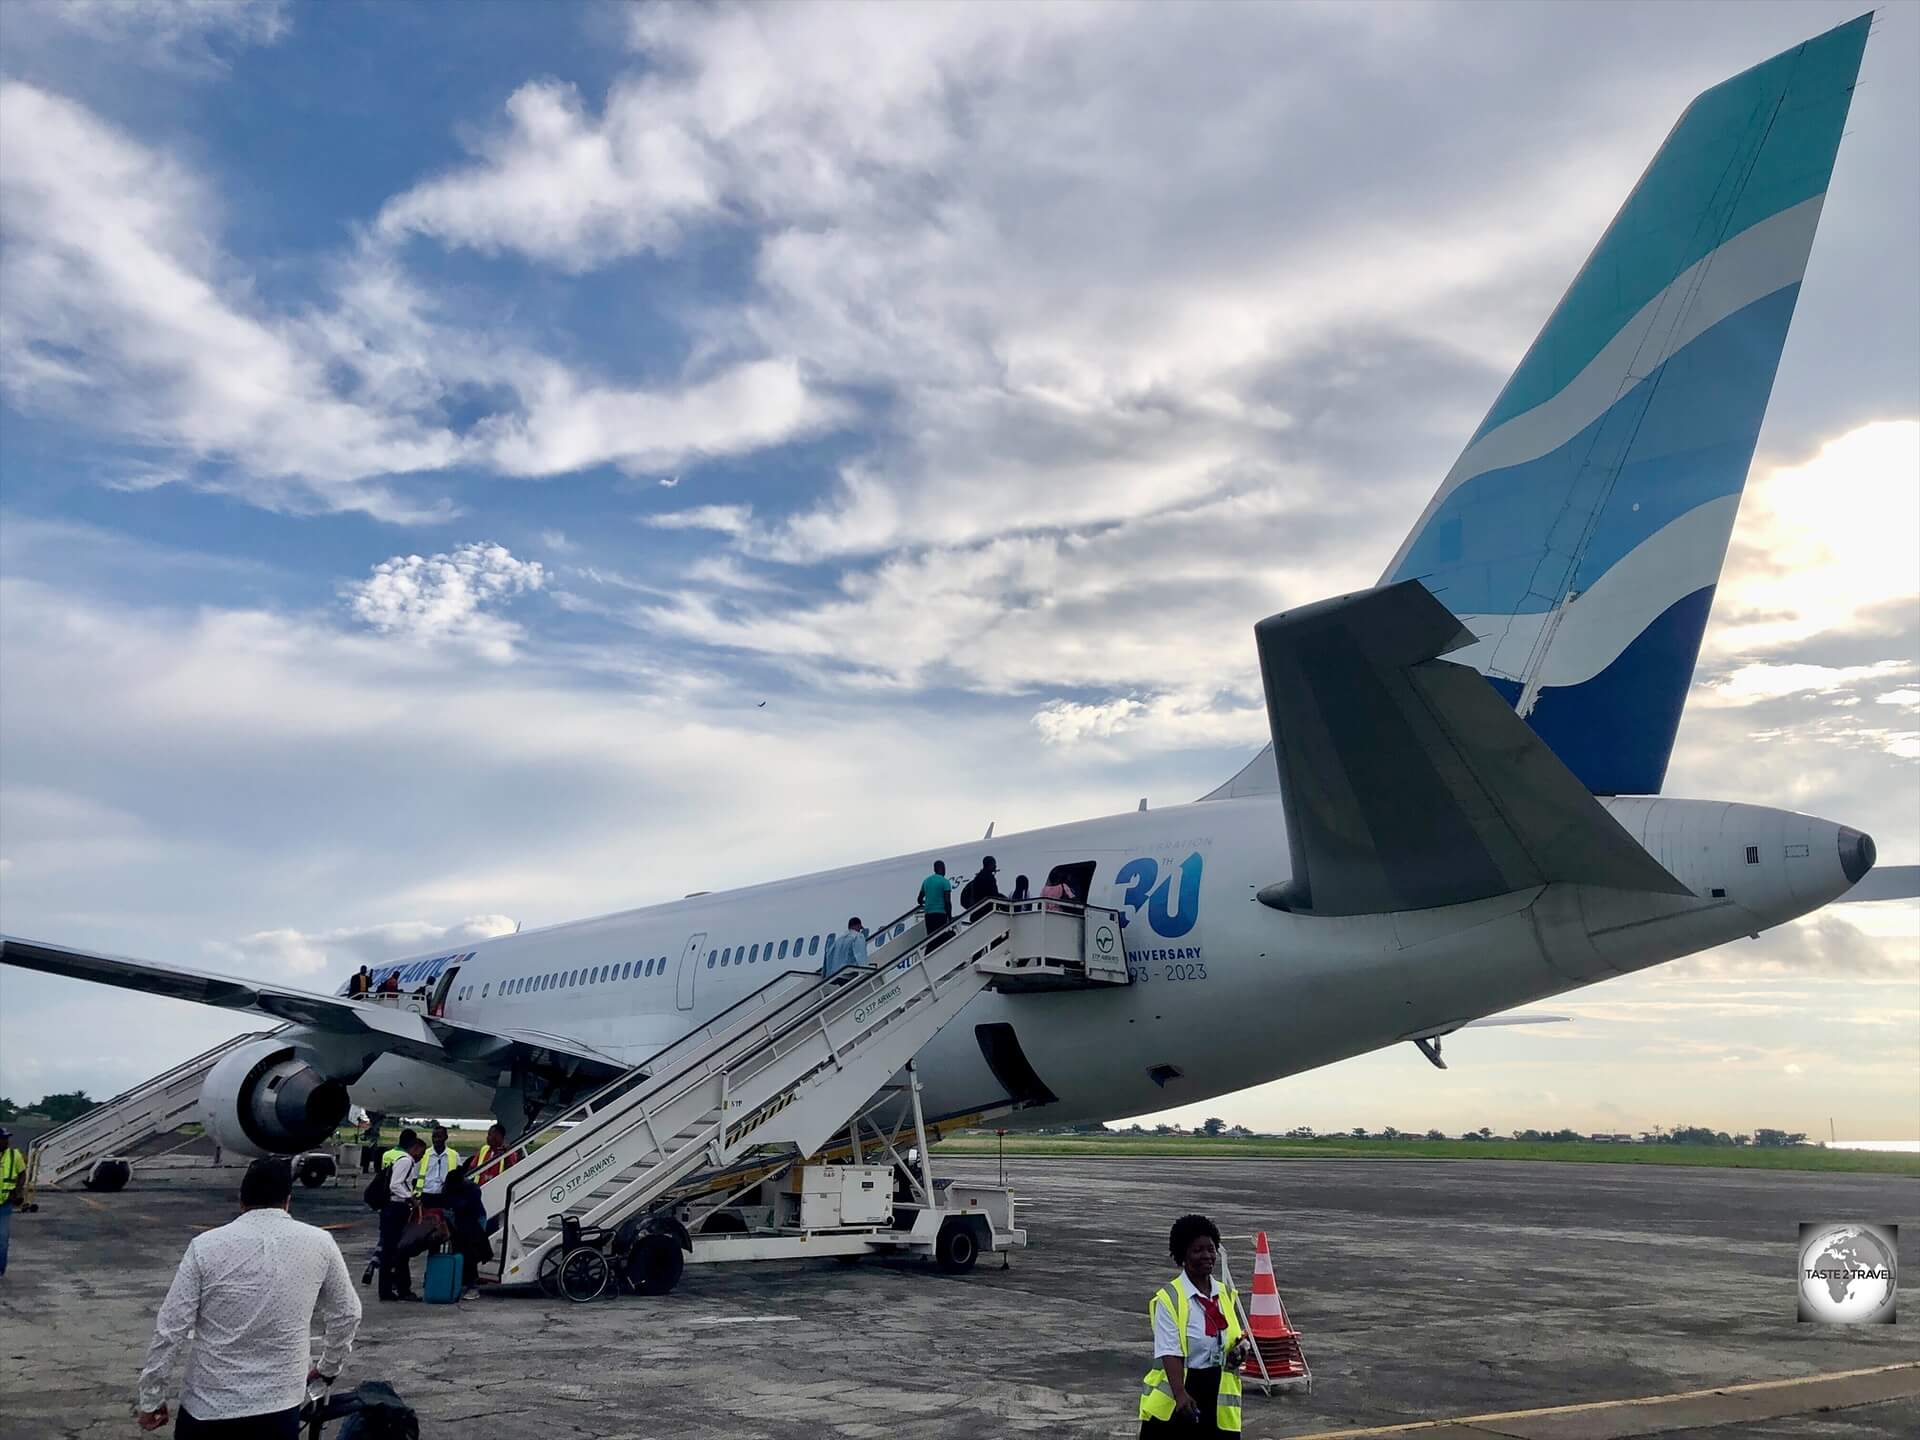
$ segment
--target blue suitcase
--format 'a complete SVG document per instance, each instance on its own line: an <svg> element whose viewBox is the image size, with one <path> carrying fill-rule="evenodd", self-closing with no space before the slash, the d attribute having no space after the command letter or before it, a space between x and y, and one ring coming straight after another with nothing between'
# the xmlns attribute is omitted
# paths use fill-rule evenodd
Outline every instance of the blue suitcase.
<svg viewBox="0 0 1920 1440"><path fill-rule="evenodd" d="M455 1253L438 1253L427 1256L422 1294L424 1303L458 1303L463 1289L463 1256Z"/></svg>

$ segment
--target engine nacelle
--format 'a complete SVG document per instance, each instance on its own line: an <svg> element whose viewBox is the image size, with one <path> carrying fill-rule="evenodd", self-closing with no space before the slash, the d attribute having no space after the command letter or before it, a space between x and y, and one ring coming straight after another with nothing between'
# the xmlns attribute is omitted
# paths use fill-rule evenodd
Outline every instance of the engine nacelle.
<svg viewBox="0 0 1920 1440"><path fill-rule="evenodd" d="M330 1077L294 1046L275 1037L250 1043L221 1058L210 1070L202 1088L200 1106L205 1129L223 1149L246 1155L295 1154L323 1143L348 1114L350 1103L347 1083Z"/></svg>

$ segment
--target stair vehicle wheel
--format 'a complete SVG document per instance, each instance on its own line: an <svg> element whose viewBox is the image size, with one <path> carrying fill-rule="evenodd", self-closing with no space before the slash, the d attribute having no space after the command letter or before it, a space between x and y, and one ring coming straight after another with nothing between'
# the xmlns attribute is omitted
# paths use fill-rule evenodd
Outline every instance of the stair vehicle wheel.
<svg viewBox="0 0 1920 1440"><path fill-rule="evenodd" d="M559 1264L559 1282L561 1290L570 1301L582 1303L596 1299L605 1291L611 1272L606 1257L593 1247L580 1246L566 1253Z"/></svg>
<svg viewBox="0 0 1920 1440"><path fill-rule="evenodd" d="M123 1159L109 1158L95 1161L83 1183L83 1188L98 1193L113 1193L124 1189L131 1177L131 1164Z"/></svg>
<svg viewBox="0 0 1920 1440"><path fill-rule="evenodd" d="M563 1247L556 1245L548 1250L541 1260L537 1277L540 1290L550 1298L559 1298L561 1293L559 1280L561 1260L563 1256Z"/></svg>
<svg viewBox="0 0 1920 1440"><path fill-rule="evenodd" d="M940 1268L947 1273L959 1274L971 1271L977 1262L980 1251L980 1242L973 1221L955 1216L943 1222L936 1241L935 1258Z"/></svg>
<svg viewBox="0 0 1920 1440"><path fill-rule="evenodd" d="M334 1177L338 1167L331 1156L310 1154L300 1157L296 1173L299 1181L305 1188L318 1188Z"/></svg>
<svg viewBox="0 0 1920 1440"><path fill-rule="evenodd" d="M675 1288L684 1271L685 1257L678 1243L669 1235L656 1233L645 1236L637 1242L628 1256L626 1278L633 1290L639 1295L665 1295Z"/></svg>

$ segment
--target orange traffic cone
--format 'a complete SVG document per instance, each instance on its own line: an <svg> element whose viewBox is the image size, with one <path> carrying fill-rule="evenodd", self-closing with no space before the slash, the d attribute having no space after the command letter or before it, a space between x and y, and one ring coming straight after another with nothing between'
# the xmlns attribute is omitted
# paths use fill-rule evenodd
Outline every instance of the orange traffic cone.
<svg viewBox="0 0 1920 1440"><path fill-rule="evenodd" d="M1266 1235L1260 1231L1256 1235L1254 1272L1247 1316L1249 1332L1254 1342L1255 1360L1252 1370L1258 1372L1258 1378L1274 1385L1311 1384L1311 1377L1297 1333L1291 1326L1279 1295Z"/></svg>

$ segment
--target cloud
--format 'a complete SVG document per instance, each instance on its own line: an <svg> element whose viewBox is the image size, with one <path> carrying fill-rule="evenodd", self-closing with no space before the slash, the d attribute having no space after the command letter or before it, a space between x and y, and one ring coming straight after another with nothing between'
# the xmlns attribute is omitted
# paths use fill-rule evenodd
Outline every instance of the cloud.
<svg viewBox="0 0 1920 1440"><path fill-rule="evenodd" d="M1757 465L1748 485L1705 648L1708 663L1735 662L1802 644L1817 636L1829 638L1888 629L1890 619L1909 617L1920 587L1920 549L1911 540L1920 530L1920 418L1865 424L1826 441L1802 464Z"/></svg>
<svg viewBox="0 0 1920 1440"><path fill-rule="evenodd" d="M0 380L16 403L113 431L136 452L120 470L121 481L143 487L182 479L276 508L360 510L394 522L446 517L450 501L412 499L394 479L472 466L510 476L548 477L607 464L649 469L755 450L836 424L844 410L810 386L792 359L762 358L719 364L674 383L640 388L580 374L511 336L454 321L390 255L363 243L333 264L326 293L304 309L275 311L261 303L248 273L217 244L218 195L198 176L67 98L22 82L0 82L0 234L9 249L5 286L0 288ZM483 396L487 411L462 428L446 417Z"/></svg>
<svg viewBox="0 0 1920 1440"><path fill-rule="evenodd" d="M705 530L736 536L748 534L752 527L753 511L750 505L709 505L642 516L643 523L653 528L668 530Z"/></svg>
<svg viewBox="0 0 1920 1440"><path fill-rule="evenodd" d="M678 240L681 220L716 210L720 200L706 157L682 133L645 123L646 99L636 90L623 90L602 124L588 115L573 85L539 80L520 87L507 101L505 131L480 143L478 163L414 187L383 206L377 227L390 238L412 232L492 252L510 248L573 271L644 249L669 247Z"/></svg>
<svg viewBox="0 0 1920 1440"><path fill-rule="evenodd" d="M501 915L483 915L445 926L417 920L307 933L289 927L262 931L227 942L211 942L206 949L222 962L238 965L244 973L300 977L337 973L341 970L512 933L518 927L514 921Z"/></svg>
<svg viewBox="0 0 1920 1440"><path fill-rule="evenodd" d="M1050 701L1032 715L1032 725L1050 746L1071 747L1088 742L1119 743L1128 754L1147 748L1176 749L1225 744L1259 745L1266 735L1266 713L1263 705L1220 704L1217 697L1163 693L1142 699L1128 695L1104 702Z"/></svg>
<svg viewBox="0 0 1920 1440"><path fill-rule="evenodd" d="M273 45L292 31L292 0L8 0L9 40L16 25L57 26L73 31L91 44L124 48L153 64L199 68L220 65L226 48Z"/></svg>
<svg viewBox="0 0 1920 1440"><path fill-rule="evenodd" d="M1751 662L1733 669L1700 688L1697 702L1708 705L1742 706L1792 695L1827 694L1865 682L1884 681L1919 668L1913 661L1891 660L1856 666L1830 666L1802 663ZM1920 695L1918 691L1894 691L1888 695ZM1903 700L1878 697L1883 703L1902 704Z"/></svg>
<svg viewBox="0 0 1920 1440"><path fill-rule="evenodd" d="M473 542L431 557L412 555L393 558L374 566L370 577L343 588L352 615L375 630L422 643L450 640L471 646L478 653L498 662L511 659L520 628L490 612L489 608L545 585L548 573L539 562L518 560L505 547L485 542Z"/></svg>

